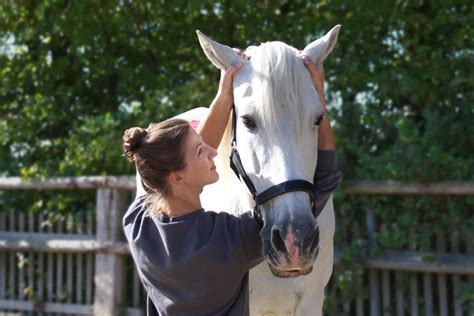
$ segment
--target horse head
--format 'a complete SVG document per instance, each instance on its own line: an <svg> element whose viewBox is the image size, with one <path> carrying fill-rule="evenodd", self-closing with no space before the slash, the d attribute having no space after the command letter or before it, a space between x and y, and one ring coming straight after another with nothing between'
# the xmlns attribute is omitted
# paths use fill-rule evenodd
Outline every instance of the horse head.
<svg viewBox="0 0 474 316"><path fill-rule="evenodd" d="M241 62L243 67L233 76L236 148L240 156L241 163L257 192L262 192L271 187L292 180L304 180L312 183L317 161L318 122L323 114L323 109L309 74L302 61L302 55L308 56L316 65L322 64L335 45L340 26L338 25L321 38L309 44L301 51L281 42L270 42L246 48L245 53L251 60L244 60L231 48L213 41L198 31L198 37L205 54L215 66L223 70L234 63ZM277 196L259 206L264 224L261 233L264 255L274 275L280 277L294 277L310 273L319 249L319 234L318 219L315 218L313 204L307 192L294 190ZM229 146L231 139L224 139L224 146Z"/></svg>

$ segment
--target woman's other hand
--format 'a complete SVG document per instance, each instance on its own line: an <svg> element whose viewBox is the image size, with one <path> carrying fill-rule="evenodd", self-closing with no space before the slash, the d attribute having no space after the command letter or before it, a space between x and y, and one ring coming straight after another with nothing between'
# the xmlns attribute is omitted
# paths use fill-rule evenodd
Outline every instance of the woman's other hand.
<svg viewBox="0 0 474 316"><path fill-rule="evenodd" d="M324 69L322 65L316 66L315 66L308 56L303 56L303 61L305 66L308 70L310 74L313 84L317 92L319 97L325 113L327 112L326 105L324 90Z"/></svg>
<svg viewBox="0 0 474 316"><path fill-rule="evenodd" d="M327 111L325 98L324 91L324 70L322 65L315 66L307 56L303 56L303 61L310 74L313 84L317 92L321 102L324 111L327 116ZM335 142L334 137L330 123L326 115L320 123L318 131L318 150L335 150Z"/></svg>

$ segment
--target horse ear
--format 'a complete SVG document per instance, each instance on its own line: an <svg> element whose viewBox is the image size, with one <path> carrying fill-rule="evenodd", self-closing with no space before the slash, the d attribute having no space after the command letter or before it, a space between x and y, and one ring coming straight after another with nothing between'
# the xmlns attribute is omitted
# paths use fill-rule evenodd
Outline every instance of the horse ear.
<svg viewBox="0 0 474 316"><path fill-rule="evenodd" d="M301 54L302 55L308 56L315 65L319 65L323 63L326 58L330 53L336 44L337 40L338 33L340 29L340 25L337 25L331 29L326 35L315 41L306 46Z"/></svg>
<svg viewBox="0 0 474 316"><path fill-rule="evenodd" d="M206 55L213 65L222 70L224 70L233 64L241 61L242 59L235 50L225 45L220 44L212 40L198 30L196 32L198 36L199 42Z"/></svg>

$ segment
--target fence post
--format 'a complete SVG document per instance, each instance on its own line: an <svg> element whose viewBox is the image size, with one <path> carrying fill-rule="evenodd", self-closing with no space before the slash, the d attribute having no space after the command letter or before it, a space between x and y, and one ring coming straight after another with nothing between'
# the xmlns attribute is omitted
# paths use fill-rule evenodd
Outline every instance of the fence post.
<svg viewBox="0 0 474 316"><path fill-rule="evenodd" d="M94 300L94 315L119 315L124 303L124 260L123 256L111 254L96 254L94 284L95 289ZM122 219L122 215L126 211L127 191L116 189L98 189L96 200L96 218L97 222L96 239L99 242L113 242L118 241L121 235Z"/></svg>

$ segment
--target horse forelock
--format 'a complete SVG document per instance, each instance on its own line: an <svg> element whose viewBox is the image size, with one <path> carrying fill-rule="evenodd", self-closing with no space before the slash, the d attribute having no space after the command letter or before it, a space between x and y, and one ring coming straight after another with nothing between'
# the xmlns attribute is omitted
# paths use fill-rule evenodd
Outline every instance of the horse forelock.
<svg viewBox="0 0 474 316"><path fill-rule="evenodd" d="M265 118L263 124L276 125L297 133L300 126L306 122L313 113L314 109L305 97L308 88L309 75L296 49L281 42L268 42L252 49L251 60L254 78L253 82L261 85L253 91L258 91L257 99L258 109Z"/></svg>

